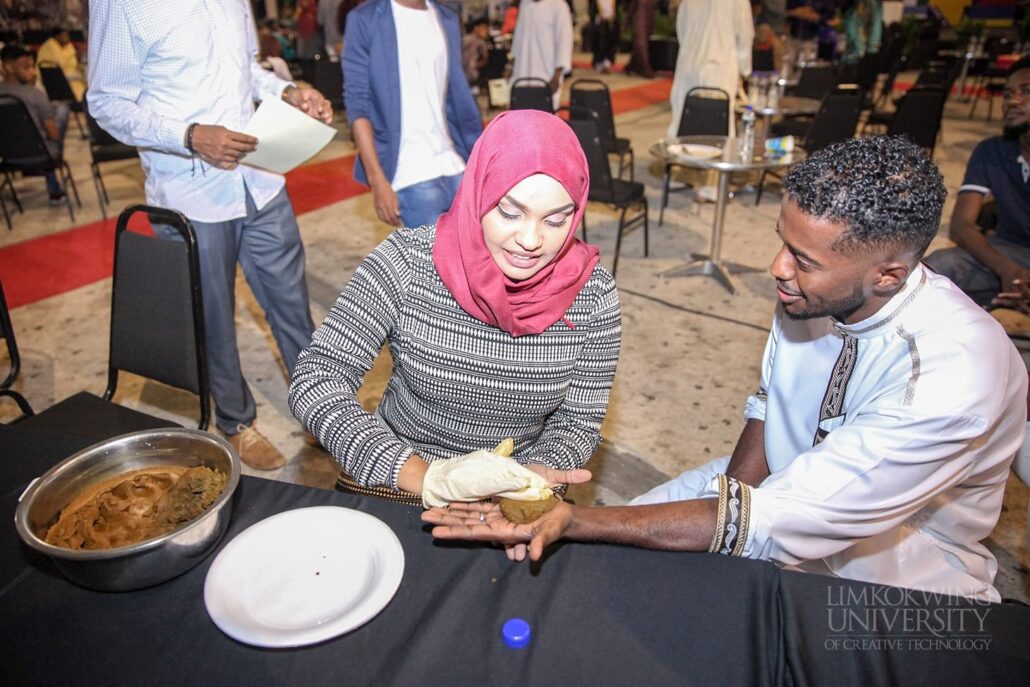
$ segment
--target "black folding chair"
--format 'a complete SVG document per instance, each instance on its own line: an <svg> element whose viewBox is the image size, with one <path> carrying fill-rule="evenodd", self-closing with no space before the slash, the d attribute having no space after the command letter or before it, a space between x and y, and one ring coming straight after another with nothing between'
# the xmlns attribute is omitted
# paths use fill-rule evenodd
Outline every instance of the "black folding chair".
<svg viewBox="0 0 1030 687"><path fill-rule="evenodd" d="M133 412L112 402L122 370L198 394L200 416L198 428L207 429L210 419L210 391L208 377L198 251L195 234L189 221L177 211L135 204L122 212L116 225L108 377L107 387L101 398L85 392L77 394L23 421L25 426L42 431L54 431L88 437L116 435L126 412ZM171 226L178 231L182 241L164 239L127 230L130 219L137 214L147 215L152 223Z"/></svg>
<svg viewBox="0 0 1030 687"><path fill-rule="evenodd" d="M801 71L797 85L789 92L792 96L820 100L836 86L837 78L832 65L806 65Z"/></svg>
<svg viewBox="0 0 1030 687"><path fill-rule="evenodd" d="M886 129L886 135L906 135L915 143L927 150L932 159L941 124L945 103L948 93L942 86L926 86L912 89L902 101Z"/></svg>
<svg viewBox="0 0 1030 687"><path fill-rule="evenodd" d="M703 135L727 136L729 132L729 118L730 96L724 89L700 86L690 89L685 97L684 105L676 136ZM663 187L659 218L659 227L663 224L664 210L668 203L672 169L678 166L675 162L665 162L663 174Z"/></svg>
<svg viewBox="0 0 1030 687"><path fill-rule="evenodd" d="M38 70L48 97L51 101L68 103L71 112L77 128L82 138L88 138L78 115L83 112L83 102L76 97L62 69L52 62L45 62L38 65Z"/></svg>
<svg viewBox="0 0 1030 687"><path fill-rule="evenodd" d="M5 342L10 362L10 368L7 375L0 383L0 397L9 397L18 405L23 417L34 415L33 411L27 400L18 392L11 388L16 380L20 370L20 357L10 316L3 290L2 283L0 283L0 338Z"/></svg>
<svg viewBox="0 0 1030 687"><path fill-rule="evenodd" d="M138 148L121 143L99 126L88 110L88 105L84 102L84 113L89 133L91 160L91 173L103 217L107 218L106 207L110 202L100 170L100 163L139 158Z"/></svg>
<svg viewBox="0 0 1030 687"><path fill-rule="evenodd" d="M642 224L644 233L644 252L645 258L649 253L648 206L643 183L612 178L608 157L601 138L600 127L595 117L590 113L572 109L568 123L575 133L586 155L590 174L590 183L588 200L609 204L621 211L616 236L615 251L611 275L616 275L623 235ZM641 208L639 213L627 220L627 213L632 206ZM586 235L586 214L583 218L584 238Z"/></svg>
<svg viewBox="0 0 1030 687"><path fill-rule="evenodd" d="M846 140L854 136L861 113L863 94L859 87L849 84L840 86L823 99L819 109L800 143L808 155L832 144ZM763 169L757 191L755 205L759 204L763 193L766 176L770 174L779 178L779 174Z"/></svg>
<svg viewBox="0 0 1030 687"><path fill-rule="evenodd" d="M550 113L554 112L552 96L549 84L543 79L535 77L525 77L514 80L511 88L509 109L513 110L524 109L538 110Z"/></svg>
<svg viewBox="0 0 1030 687"><path fill-rule="evenodd" d="M752 72L775 72L775 65L773 51L767 48L762 49L752 49Z"/></svg>
<svg viewBox="0 0 1030 687"><path fill-rule="evenodd" d="M325 56L320 55L315 57L311 65L312 73L312 86L321 92L326 99L338 110L344 108L344 100L342 67L340 61L334 61Z"/></svg>
<svg viewBox="0 0 1030 687"><path fill-rule="evenodd" d="M599 125L603 144L607 154L618 156L619 166L616 177L622 179L626 157L629 162L630 181L634 179L634 154L629 139L618 137L616 133L610 91L605 83L597 79L578 79L570 85L570 109L584 109L594 114Z"/></svg>
<svg viewBox="0 0 1030 687"><path fill-rule="evenodd" d="M71 220L76 222L71 200L72 195L81 209L81 204L71 171L64 159L54 157L33 118L24 103L14 96L0 95L0 141L0 173L4 174L0 186L0 206L9 230L13 229L10 216L2 194L5 188L9 191L19 212L24 212L15 190L11 174L17 172L30 175L42 175L48 172L59 172L66 187L70 187L72 194L66 193L65 198Z"/></svg>

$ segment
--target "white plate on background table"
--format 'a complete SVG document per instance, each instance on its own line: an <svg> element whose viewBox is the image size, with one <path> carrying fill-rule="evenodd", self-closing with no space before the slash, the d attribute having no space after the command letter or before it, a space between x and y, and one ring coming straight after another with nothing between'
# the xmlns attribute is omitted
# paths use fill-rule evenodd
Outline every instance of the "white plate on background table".
<svg viewBox="0 0 1030 687"><path fill-rule="evenodd" d="M675 157L691 159L710 159L721 156L723 152L722 148L715 146L699 144L669 144L667 147L668 153Z"/></svg>
<svg viewBox="0 0 1030 687"><path fill-rule="evenodd" d="M316 643L355 629L377 615L392 599L403 577L404 555L402 546L391 528L373 515L341 507L323 506L297 509L270 516L241 532L219 552L208 572L204 588L204 601L209 615L218 628L240 642L263 647L293 647Z"/></svg>

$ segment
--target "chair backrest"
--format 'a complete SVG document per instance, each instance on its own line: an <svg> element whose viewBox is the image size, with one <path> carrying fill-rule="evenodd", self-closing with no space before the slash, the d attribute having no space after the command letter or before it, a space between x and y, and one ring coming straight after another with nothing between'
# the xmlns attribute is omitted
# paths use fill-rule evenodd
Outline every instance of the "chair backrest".
<svg viewBox="0 0 1030 687"><path fill-rule="evenodd" d="M313 63L312 85L336 108L342 108L344 101L342 66L340 62L335 62L325 57L317 57Z"/></svg>
<svg viewBox="0 0 1030 687"><path fill-rule="evenodd" d="M775 67L773 50L766 48L752 50L752 72L771 72L775 71Z"/></svg>
<svg viewBox="0 0 1030 687"><path fill-rule="evenodd" d="M584 110L593 114L599 127L602 142L606 151L613 152L617 145L617 138L609 89L605 83L596 79L578 79L570 85L570 112L574 110Z"/></svg>
<svg viewBox="0 0 1030 687"><path fill-rule="evenodd" d="M902 100L887 129L887 135L906 135L916 144L928 150L932 154L940 128L945 103L948 93L942 86L921 86L911 89Z"/></svg>
<svg viewBox="0 0 1030 687"><path fill-rule="evenodd" d="M6 95L0 95L0 129L3 133L0 137L0 161L4 162L17 160L40 159L51 160L52 156L44 138L26 105L17 97Z"/></svg>
<svg viewBox="0 0 1030 687"><path fill-rule="evenodd" d="M937 54L939 46L939 42L937 38L933 36L922 36L915 41L911 46L908 52L908 69L923 69L929 61L933 60Z"/></svg>
<svg viewBox="0 0 1030 687"><path fill-rule="evenodd" d="M0 383L0 389L5 389L10 387L16 379L20 369L20 357L15 336L1 282L0 283L0 337L5 341L10 362L10 368L8 373Z"/></svg>
<svg viewBox="0 0 1030 687"><path fill-rule="evenodd" d="M515 110L522 109L540 110L550 113L554 111L551 91L546 81L535 77L524 77L514 80L511 88L509 109Z"/></svg>
<svg viewBox="0 0 1030 687"><path fill-rule="evenodd" d="M916 87L929 86L934 86L949 87L950 67L942 63L930 62L921 70L915 83Z"/></svg>
<svg viewBox="0 0 1030 687"><path fill-rule="evenodd" d="M103 397L109 401L114 394L120 369L199 394L201 410L200 429L206 429L209 419L209 390L197 244L192 225L181 213L161 208L134 204L120 214L116 227L108 385ZM176 229L184 240L176 241L127 231L130 218L137 213L146 214L152 223L168 225Z"/></svg>
<svg viewBox="0 0 1030 687"><path fill-rule="evenodd" d="M804 148L809 155L831 144L844 141L853 137L861 114L863 98L861 89L856 86L851 85L839 87L825 96L807 132Z"/></svg>
<svg viewBox="0 0 1030 687"><path fill-rule="evenodd" d="M39 72L49 99L52 101L78 102L74 94L66 77L60 67L52 63L44 62L37 66Z"/></svg>
<svg viewBox="0 0 1030 687"><path fill-rule="evenodd" d="M800 74L798 83L791 92L793 96L820 100L836 86L836 78L833 65L810 65L803 68Z"/></svg>
<svg viewBox="0 0 1030 687"><path fill-rule="evenodd" d="M696 135L717 135L726 136L729 132L729 116L730 98L728 93L723 89L702 86L690 89L685 97L684 106L677 133L678 136Z"/></svg>
<svg viewBox="0 0 1030 687"><path fill-rule="evenodd" d="M615 197L613 180L610 169L608 156L601 139L600 128L596 119L591 113L586 113L579 109L570 109L570 116L568 123L576 135L587 159L590 177L589 200L604 202L613 202Z"/></svg>
<svg viewBox="0 0 1030 687"><path fill-rule="evenodd" d="M501 48L490 48L488 53L487 62L480 71L480 79L485 82L491 79L502 78L508 63L508 50Z"/></svg>

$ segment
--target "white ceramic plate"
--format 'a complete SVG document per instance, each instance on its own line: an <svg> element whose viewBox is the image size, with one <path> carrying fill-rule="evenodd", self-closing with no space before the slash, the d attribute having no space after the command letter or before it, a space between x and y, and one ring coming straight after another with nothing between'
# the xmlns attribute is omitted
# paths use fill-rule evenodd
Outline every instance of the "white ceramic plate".
<svg viewBox="0 0 1030 687"><path fill-rule="evenodd" d="M204 600L209 616L222 631L241 642L262 647L292 647L316 643L352 630L370 620L390 602L401 582L404 568L404 551L394 532L383 521L362 512L340 507L325 506L296 509L273 515L247 528L226 545L215 559L205 579Z"/></svg>
<svg viewBox="0 0 1030 687"><path fill-rule="evenodd" d="M667 151L673 156L692 159L709 159L721 156L723 152L720 147L698 144L670 144Z"/></svg>

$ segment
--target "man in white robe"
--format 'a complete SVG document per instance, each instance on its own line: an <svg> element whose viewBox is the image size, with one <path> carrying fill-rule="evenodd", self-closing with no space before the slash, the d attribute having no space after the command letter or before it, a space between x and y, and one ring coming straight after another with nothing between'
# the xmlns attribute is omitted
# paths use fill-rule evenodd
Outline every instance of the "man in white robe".
<svg viewBox="0 0 1030 687"><path fill-rule="evenodd" d="M518 17L511 48L514 58L512 82L520 78L531 77L539 78L548 83L552 93L553 109L559 108L564 74L572 70L573 31L570 10L565 0L523 0L519 5Z"/></svg>
<svg viewBox="0 0 1030 687"><path fill-rule="evenodd" d="M672 117L668 130L669 138L677 135L685 97L691 88L702 86L721 88L730 95L730 133L734 132L732 106L741 78L751 74L751 56L754 33L753 18L748 0L682 0L677 13L676 25L679 50L670 99Z"/></svg>
<svg viewBox="0 0 1030 687"><path fill-rule="evenodd" d="M947 279L932 273L918 261L936 233L946 192L938 170L922 151L902 137L857 138L825 148L792 169L784 180L786 193L776 229L783 243L771 266L780 303L766 348L758 392L745 404L746 425L732 455L684 473L625 507L584 508L562 503L532 524L515 526L488 505L458 505L425 513L423 519L437 524L433 536L528 543L530 558L539 559L545 546L561 538L607 541L659 549L715 552L772 561L784 567L998 602L995 558L981 543L997 524L1011 461L1022 443L1026 419L1027 374L1022 360L1000 326Z"/></svg>

